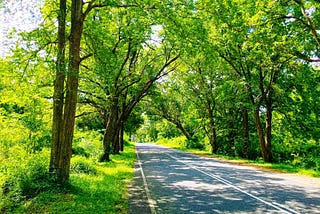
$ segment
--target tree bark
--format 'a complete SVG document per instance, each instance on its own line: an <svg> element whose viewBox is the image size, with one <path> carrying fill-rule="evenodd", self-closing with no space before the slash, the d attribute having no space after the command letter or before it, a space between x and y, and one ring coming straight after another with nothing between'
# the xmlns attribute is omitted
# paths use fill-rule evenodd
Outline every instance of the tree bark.
<svg viewBox="0 0 320 214"><path fill-rule="evenodd" d="M104 151L102 155L99 160L101 162L105 162L103 161L109 162L110 160L111 144L109 137L110 135L107 134L107 130L105 130L104 137L103 141Z"/></svg>
<svg viewBox="0 0 320 214"><path fill-rule="evenodd" d="M188 140L192 140L192 136L184 127L180 121L175 121L173 122L176 126L183 134L187 139Z"/></svg>
<svg viewBox="0 0 320 214"><path fill-rule="evenodd" d="M58 49L56 65L56 75L54 83L53 107L52 130L52 135L51 150L49 170L49 173L60 174L59 158L61 151L61 147L60 134L62 130L63 115L64 99L64 91L65 73L66 69L65 60L66 35L65 29L66 17L66 0L60 0L60 6L58 14Z"/></svg>
<svg viewBox="0 0 320 214"><path fill-rule="evenodd" d="M257 106L254 111L254 118L256 126L259 139L261 153L263 158L265 162L271 162L272 160L271 148L271 144L270 139L271 141L271 127L269 127L270 131L270 137L268 143L266 143L267 136L266 138L264 135L263 128L261 123L260 118L259 108ZM268 123L272 121L270 119L270 121Z"/></svg>
<svg viewBox="0 0 320 214"><path fill-rule="evenodd" d="M66 95L64 113L63 122L62 124L63 130L60 134L61 145L61 149L60 158L59 158L61 170L59 174L59 181L65 182L69 179L70 169L70 163L72 152L72 144L74 131L75 117L77 101L77 97L79 78L80 54L80 44L83 27L83 22L84 20L82 12L82 0L72 0L71 13L71 31L70 35L69 56L69 62L67 75L66 88Z"/></svg>
<svg viewBox="0 0 320 214"><path fill-rule="evenodd" d="M266 109L266 120L265 137L265 146L266 154L265 161L268 162L272 162L273 157L272 156L271 136L272 136L272 101L270 100L267 102ZM268 98L270 99L272 98Z"/></svg>
<svg viewBox="0 0 320 214"><path fill-rule="evenodd" d="M111 147L112 147L115 140L116 134L116 129L118 117L118 98L116 97L114 97L112 101L112 106L111 106L109 115L108 119L106 123L106 129L104 135L104 139L103 144L104 148L104 152L100 159L101 162L106 161L110 161L110 154L112 150Z"/></svg>
<svg viewBox="0 0 320 214"><path fill-rule="evenodd" d="M233 117L229 122L229 145L230 145L229 147L230 151L234 154L232 155L236 155L235 144L235 139L236 135L237 135L235 131L234 122ZM232 113L229 114L233 115Z"/></svg>
<svg viewBox="0 0 320 214"><path fill-rule="evenodd" d="M212 154L217 154L218 150L217 142L216 127L215 123L214 114L215 103L212 103L209 98L206 98L207 106L207 111L209 119L210 128L211 132L208 133L210 141L211 149Z"/></svg>
<svg viewBox="0 0 320 214"><path fill-rule="evenodd" d="M216 133L216 129L214 128L212 128L212 131L210 135L210 140L211 150L212 154L217 154L218 150L218 148L216 144L217 138Z"/></svg>
<svg viewBox="0 0 320 214"><path fill-rule="evenodd" d="M112 114L114 114L114 124L113 126L114 128L111 134L113 136L112 147L113 154L120 154L119 139L120 124L119 119L119 108L118 103L119 105L119 99L116 97L115 96L112 110Z"/></svg>
<svg viewBox="0 0 320 214"><path fill-rule="evenodd" d="M242 130L243 140L242 153L242 157L247 158L248 158L248 154L249 136L249 120L248 109L245 107L243 107L242 110L242 119L243 117L242 124Z"/></svg>
<svg viewBox="0 0 320 214"><path fill-rule="evenodd" d="M116 155L120 154L120 143L119 145L120 141L120 124L118 123L117 122L115 128L114 133L115 131L114 136L115 136L113 142L113 154L118 154Z"/></svg>
<svg viewBox="0 0 320 214"><path fill-rule="evenodd" d="M123 152L124 150L124 124L125 123L121 122L119 136L119 141L120 151Z"/></svg>

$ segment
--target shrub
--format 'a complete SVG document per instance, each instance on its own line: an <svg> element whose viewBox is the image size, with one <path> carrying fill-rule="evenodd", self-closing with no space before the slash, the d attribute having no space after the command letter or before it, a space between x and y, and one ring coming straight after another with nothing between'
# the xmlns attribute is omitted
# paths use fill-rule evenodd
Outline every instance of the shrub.
<svg viewBox="0 0 320 214"><path fill-rule="evenodd" d="M0 209L1 213L10 213L14 207L18 206L23 200L35 197L35 196L44 191L54 188L52 180L55 180L49 174L47 168L49 164L49 150L44 150L34 154L29 154L25 152L21 147L16 146L8 151L8 158L6 162L5 170L2 176L3 180L1 186L1 198Z"/></svg>
<svg viewBox="0 0 320 214"><path fill-rule="evenodd" d="M180 137L171 138L173 139L162 138L157 141L157 145L158 144L162 145L167 146L178 149L182 149L186 148L186 137L184 136L178 136Z"/></svg>
<svg viewBox="0 0 320 214"><path fill-rule="evenodd" d="M99 132L93 131L87 132L89 131L83 132L78 131L80 130L76 130L75 134L73 147L73 151L75 155L80 155L85 157L89 157L94 160L99 160L101 153L103 150L103 145L102 140L103 136Z"/></svg>
<svg viewBox="0 0 320 214"><path fill-rule="evenodd" d="M88 158L90 156L85 150L83 147L75 146L77 147L72 148L72 153L73 155L77 155L82 156Z"/></svg>
<svg viewBox="0 0 320 214"><path fill-rule="evenodd" d="M97 174L97 170L96 169L93 165L89 160L83 157L79 156L74 156L71 161L70 172L76 174L84 174L95 175Z"/></svg>
<svg viewBox="0 0 320 214"><path fill-rule="evenodd" d="M204 148L204 144L198 140L187 140L186 143L186 147L192 149L196 149L203 150Z"/></svg>

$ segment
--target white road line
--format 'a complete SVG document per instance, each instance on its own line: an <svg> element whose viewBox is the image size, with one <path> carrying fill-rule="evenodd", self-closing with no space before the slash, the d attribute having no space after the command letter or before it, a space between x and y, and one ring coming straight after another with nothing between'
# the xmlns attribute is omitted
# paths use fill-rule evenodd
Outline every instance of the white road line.
<svg viewBox="0 0 320 214"><path fill-rule="evenodd" d="M284 213L289 214L293 214L291 213L297 214L297 212L277 203L272 203L268 202L241 189L233 184L229 181L220 177L204 171L192 165L180 160L177 158L169 154L165 154L172 158L184 164L189 167L202 173L227 185L232 188L241 192L249 196L250 197L255 199L278 210Z"/></svg>
<svg viewBox="0 0 320 214"><path fill-rule="evenodd" d="M146 178L144 173L138 152L139 151L136 151L137 161L140 168L142 178L146 194L148 201L149 206L151 211L151 214L157 214L156 211L155 207L156 205L156 201L151 198L151 195Z"/></svg>

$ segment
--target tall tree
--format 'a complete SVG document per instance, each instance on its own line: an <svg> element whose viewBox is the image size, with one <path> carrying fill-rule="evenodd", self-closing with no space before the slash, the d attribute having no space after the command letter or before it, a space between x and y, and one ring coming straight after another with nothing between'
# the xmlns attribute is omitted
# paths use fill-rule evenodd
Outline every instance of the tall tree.
<svg viewBox="0 0 320 214"><path fill-rule="evenodd" d="M287 43L279 34L282 24L280 23L269 23L262 26L256 25L256 20L264 19L265 15L259 11L269 4L263 6L260 2L243 4L243 2L235 2L231 5L229 1L220 1L217 5L214 10L209 9L204 1L201 8L208 8L201 11L212 22L208 24L209 33L212 37L212 44L222 59L224 59L232 68L241 80L243 80L246 87L246 92L251 103L255 123L260 144L261 153L265 161L272 161L271 143L272 121L272 114L274 110L274 100L275 96L274 88L276 84L279 73L283 71L285 62L286 64L292 57L278 45ZM265 116L265 126L262 125L263 116Z"/></svg>
<svg viewBox="0 0 320 214"><path fill-rule="evenodd" d="M60 0L60 4L58 15L58 46L56 66L56 75L54 83L53 107L52 132L52 137L51 154L49 170L52 173L59 173L60 167L59 160L60 162L61 143L60 136L62 129L63 114L64 96L64 88L66 68L65 61L66 34L66 0Z"/></svg>
<svg viewBox="0 0 320 214"><path fill-rule="evenodd" d="M75 120L79 79L79 69L81 61L88 56L80 57L80 46L83 29L83 26L85 18L95 5L94 4L94 0L88 3L85 3L81 0L72 0L71 5L71 27L69 37L69 43L68 64L66 69L65 64L66 30L66 0L61 0L59 5L58 22L58 41L57 66L54 96L53 128L52 147L53 153L51 153L50 164L50 172L57 174L59 182L64 182L68 181L69 177L71 154ZM83 7L87 4L86 8Z"/></svg>
<svg viewBox="0 0 320 214"><path fill-rule="evenodd" d="M104 153L101 158L101 161L110 161L111 148L115 154L120 153L120 146L123 139L123 134L122 129L126 121L137 104L143 97L147 95L153 84L167 74L174 70L178 61L178 55L172 47L163 41L161 44L156 44L150 41L152 33L152 20L145 16L144 12L140 9L134 8L128 8L125 10L121 8L115 8L109 10L113 15L112 17L102 11L110 9L105 8L92 18L91 25L92 34L86 34L87 47L94 53L93 61L91 65L87 65L87 72L81 76L85 80L81 86L81 94L82 103L89 103L99 111L105 122L104 143ZM104 23L112 23L112 25L107 25Z"/></svg>

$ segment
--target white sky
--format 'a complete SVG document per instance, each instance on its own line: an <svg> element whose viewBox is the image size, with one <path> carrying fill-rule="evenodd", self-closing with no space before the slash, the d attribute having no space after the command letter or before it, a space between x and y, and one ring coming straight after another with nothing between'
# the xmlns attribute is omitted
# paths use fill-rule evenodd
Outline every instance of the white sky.
<svg viewBox="0 0 320 214"><path fill-rule="evenodd" d="M7 38L14 29L18 32L25 31L29 31L35 28L40 24L41 20L41 14L39 9L39 5L42 0L0 0L2 2L0 6L0 58L8 54L10 47L14 46L16 39L12 38Z"/></svg>

